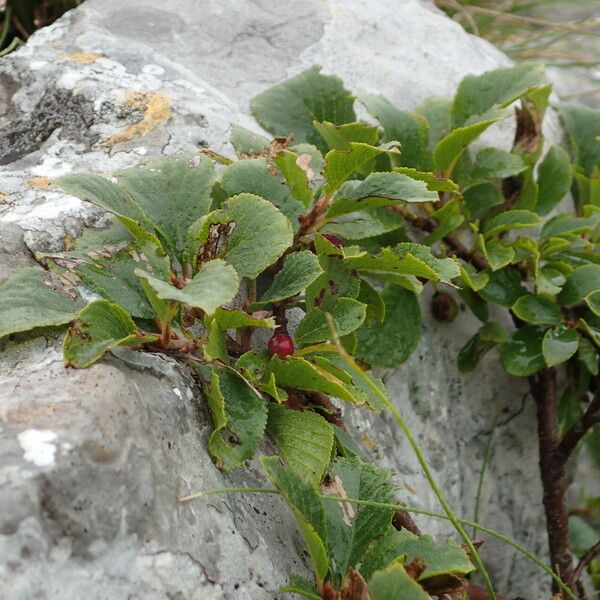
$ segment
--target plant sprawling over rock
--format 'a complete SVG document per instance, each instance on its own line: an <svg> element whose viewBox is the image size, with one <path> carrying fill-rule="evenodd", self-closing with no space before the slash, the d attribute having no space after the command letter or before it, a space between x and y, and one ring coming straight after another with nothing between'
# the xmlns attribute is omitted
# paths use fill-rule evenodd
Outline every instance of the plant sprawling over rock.
<svg viewBox="0 0 600 600"><path fill-rule="evenodd" d="M494 594L476 550L438 491L420 454L421 461L446 513L465 541L465 550L453 542L440 546L419 532L397 501L390 473L367 462L346 431L334 399L378 411L389 407L419 451L370 366L392 368L406 361L419 343L422 319L418 296L429 281L436 287L432 309L437 320L453 320L458 309L456 295L482 323L457 356L459 369L472 372L485 354L498 347L501 365L513 376L528 377L538 406L542 479L544 486L552 565L567 585L562 592L574 599L578 576L569 549L564 488L565 461L583 437L598 451L598 364L600 340L600 143L600 113L569 103L558 107L570 137L568 149L544 146L541 127L551 88L537 66L525 65L464 78L452 100L431 98L413 112L401 111L382 96L354 97L338 78L324 75L315 67L258 95L251 104L258 122L276 137L271 140L234 124L231 138L237 161L211 152L156 159L106 178L88 174L69 174L54 181L60 188L115 215L107 229L89 229L62 253L38 255L39 267L20 270L0 287L0 336L41 327L69 325L64 341L65 365L86 368L120 344L170 354L189 364L201 381L216 426L207 444L217 466L225 471L244 465L266 434L273 439L280 457L262 457L264 472L291 507L313 562L316 586L295 577L286 589L311 598L418 600L465 589L464 577L478 566L492 598ZM483 147L476 152L466 151L490 126L516 113L516 134L511 151ZM570 189L574 192L576 213L554 214ZM357 121L354 104L359 101L370 114L373 122ZM287 327L291 308L303 315L294 327ZM493 305L508 310L514 323L510 327ZM556 378L559 365L568 375L560 390ZM557 421L559 396L563 418Z"/></svg>

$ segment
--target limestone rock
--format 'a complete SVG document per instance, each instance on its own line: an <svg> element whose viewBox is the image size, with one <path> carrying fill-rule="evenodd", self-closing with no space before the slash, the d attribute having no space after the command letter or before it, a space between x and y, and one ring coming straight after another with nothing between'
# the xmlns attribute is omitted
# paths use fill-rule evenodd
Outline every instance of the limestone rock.
<svg viewBox="0 0 600 600"><path fill-rule="evenodd" d="M219 0L172 0L157 7L155 0L89 0L53 25L35 34L25 46L0 62L0 192L0 278L31 260L31 251L63 249L63 239L104 218L99 210L65 195L50 183L52 178L71 171L113 172L150 156L208 147L231 154L227 141L230 121L257 129L247 107L253 94L315 63L340 76L357 93L382 93L399 106L411 108L430 95L450 95L463 76L508 64L508 59L485 41L470 36L443 15L420 0ZM20 338L0 346L0 587L11 599L124 598L270 598L291 572L307 576L306 554L289 515L279 498L236 495L180 506L177 497L193 490L262 480L256 466L225 477L213 467L205 447L210 421L190 376L164 358L128 352L83 372L63 369L54 337ZM426 315L423 341L403 368L385 375L392 397L408 419L456 513L472 517L484 446L495 422L494 443L482 499L481 520L544 555L544 523L540 509L533 407L524 385L505 375L491 355L475 377L457 373L455 354L476 326L465 310L453 324L433 324ZM389 418L352 410L348 420L371 458L395 469L402 501L438 509L408 445ZM482 550L500 592L539 599L547 589L546 578L522 557L491 541ZM444 537L452 532L445 523L420 518L421 528ZM508 146L513 132L505 125L489 134L494 144ZM428 296L423 297L423 312L428 315Z"/></svg>

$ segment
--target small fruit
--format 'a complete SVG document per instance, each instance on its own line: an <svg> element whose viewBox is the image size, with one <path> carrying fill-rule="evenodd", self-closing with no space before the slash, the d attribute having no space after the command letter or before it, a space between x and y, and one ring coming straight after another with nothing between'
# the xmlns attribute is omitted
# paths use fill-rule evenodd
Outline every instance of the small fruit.
<svg viewBox="0 0 600 600"><path fill-rule="evenodd" d="M436 292L432 298L431 310L434 317L437 321L444 322L453 322L458 313L458 306L452 295L446 292Z"/></svg>
<svg viewBox="0 0 600 600"><path fill-rule="evenodd" d="M339 237L336 236L332 234L323 234L323 237L336 247L338 248L342 248L343 244Z"/></svg>
<svg viewBox="0 0 600 600"><path fill-rule="evenodd" d="M294 344L292 338L288 334L282 333L277 333L268 341L268 350L272 355L276 355L278 358L282 359L293 354L294 352Z"/></svg>

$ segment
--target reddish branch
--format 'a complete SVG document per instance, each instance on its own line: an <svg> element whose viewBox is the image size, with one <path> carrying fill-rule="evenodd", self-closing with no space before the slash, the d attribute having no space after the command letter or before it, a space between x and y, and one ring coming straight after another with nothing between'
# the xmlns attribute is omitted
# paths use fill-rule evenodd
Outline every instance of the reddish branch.
<svg viewBox="0 0 600 600"><path fill-rule="evenodd" d="M546 518L551 564L569 588L575 589L575 580L568 528L568 514L566 504L565 460L557 460L557 451L560 442L558 430L556 371L553 367L542 371L538 376L530 378L530 384L537 408L539 462L543 493L543 502ZM555 581L553 585L555 593L560 591Z"/></svg>
<svg viewBox="0 0 600 600"><path fill-rule="evenodd" d="M320 392L305 392L305 394L312 404L323 409L323 416L327 421L345 431L347 431L347 428L343 419L341 410L336 406L328 395Z"/></svg>

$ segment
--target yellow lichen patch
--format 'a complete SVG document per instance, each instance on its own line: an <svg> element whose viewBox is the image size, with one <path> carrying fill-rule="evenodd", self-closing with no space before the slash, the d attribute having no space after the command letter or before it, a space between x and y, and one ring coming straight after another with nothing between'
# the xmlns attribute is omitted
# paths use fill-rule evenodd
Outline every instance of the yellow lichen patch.
<svg viewBox="0 0 600 600"><path fill-rule="evenodd" d="M5 204L8 202L7 198L7 194L3 192L0 192L0 204Z"/></svg>
<svg viewBox="0 0 600 600"><path fill-rule="evenodd" d="M40 176L35 176L27 179L27 185L32 188L44 189L48 188L51 184L52 180L46 177Z"/></svg>
<svg viewBox="0 0 600 600"><path fill-rule="evenodd" d="M102 54L89 52L76 52L74 53L66 54L59 57L60 60L65 61L75 62L85 64L92 63L104 56Z"/></svg>
<svg viewBox="0 0 600 600"><path fill-rule="evenodd" d="M173 114L170 108L168 98L155 92L130 92L126 95L124 105L128 108L143 111L143 118L139 121L129 126L125 132L113 136L107 140L106 145L111 147L118 143L132 139L136 135L145 136L157 127L166 123Z"/></svg>
<svg viewBox="0 0 600 600"><path fill-rule="evenodd" d="M361 440L363 445L367 450L372 452L378 449L379 445L378 443L365 432L365 433L362 434L362 438Z"/></svg>

